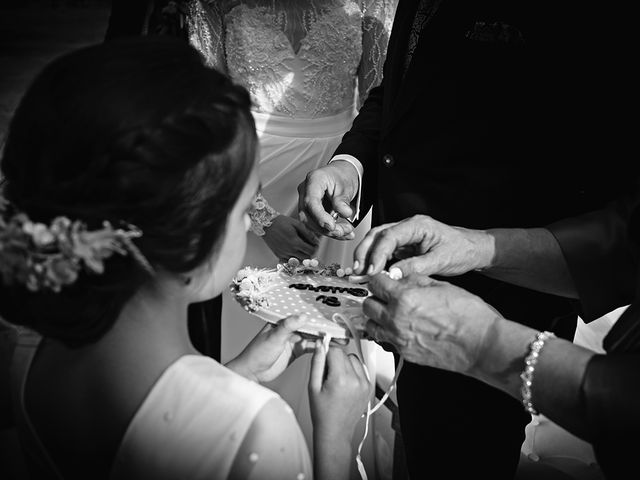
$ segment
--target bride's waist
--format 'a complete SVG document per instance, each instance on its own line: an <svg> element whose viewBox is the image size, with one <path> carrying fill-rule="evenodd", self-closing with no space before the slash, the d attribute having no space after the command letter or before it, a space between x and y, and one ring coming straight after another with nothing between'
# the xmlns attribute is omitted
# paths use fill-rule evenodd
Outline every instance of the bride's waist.
<svg viewBox="0 0 640 480"><path fill-rule="evenodd" d="M313 118L302 118L274 113L268 113L252 111L258 134L264 133L281 136L290 137L324 137L340 135L349 129L355 115L354 106L350 107L336 114Z"/></svg>

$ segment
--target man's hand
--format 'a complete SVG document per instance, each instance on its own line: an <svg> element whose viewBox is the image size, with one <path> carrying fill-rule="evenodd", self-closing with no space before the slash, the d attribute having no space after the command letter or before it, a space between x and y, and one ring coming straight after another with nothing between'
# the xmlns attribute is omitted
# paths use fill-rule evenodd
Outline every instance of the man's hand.
<svg viewBox="0 0 640 480"><path fill-rule="evenodd" d="M299 200L298 204L299 218L314 231L336 239L347 240L354 238L354 227L348 219L353 215L353 209L351 203L358 193L358 173L354 166L344 161L336 161L308 173L305 180L298 187Z"/></svg>

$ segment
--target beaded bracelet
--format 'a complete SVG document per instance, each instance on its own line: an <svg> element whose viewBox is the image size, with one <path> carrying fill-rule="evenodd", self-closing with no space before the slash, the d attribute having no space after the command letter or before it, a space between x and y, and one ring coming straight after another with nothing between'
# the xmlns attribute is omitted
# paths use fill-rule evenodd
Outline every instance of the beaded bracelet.
<svg viewBox="0 0 640 480"><path fill-rule="evenodd" d="M524 361L526 366L520 376L522 383L521 392L523 405L526 411L532 415L537 415L538 413L534 407L532 401L532 393L531 389L533 382L533 377L536 365L538 361L539 355L547 340L551 338L555 338L554 334L545 330L544 332L539 332L529 346L529 352Z"/></svg>

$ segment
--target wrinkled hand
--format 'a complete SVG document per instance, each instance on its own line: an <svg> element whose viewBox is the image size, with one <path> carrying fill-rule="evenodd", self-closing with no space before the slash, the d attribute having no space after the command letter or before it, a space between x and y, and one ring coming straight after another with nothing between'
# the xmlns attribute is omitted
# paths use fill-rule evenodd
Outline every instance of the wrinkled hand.
<svg viewBox="0 0 640 480"><path fill-rule="evenodd" d="M445 282L418 275L396 280L385 274L377 274L369 280L368 287L373 294L363 302L363 311L369 318L366 327L368 334L377 341L390 343L410 362L444 369L461 373L472 373L482 355L486 340L490 341L494 324L502 318L496 310L481 299L465 290Z"/></svg>
<svg viewBox="0 0 640 480"><path fill-rule="evenodd" d="M276 325L267 323L238 356L225 365L241 375L261 383L270 381L278 377L287 367L293 361L302 354L313 351L314 345L301 337L296 331L305 323L304 313L300 315L293 315L282 320Z"/></svg>
<svg viewBox="0 0 640 480"><path fill-rule="evenodd" d="M390 260L401 259L388 268L394 278L415 274L453 276L489 266L494 253L493 237L484 231L449 226L424 215L417 215L399 222L382 225L371 229L356 248L354 254L354 273L374 275L382 271Z"/></svg>
<svg viewBox="0 0 640 480"><path fill-rule="evenodd" d="M285 215L280 215L273 219L272 224L264 229L265 233L263 239L280 261L285 261L293 257L301 259L313 258L319 243L319 239L316 233L315 233L299 220Z"/></svg>
<svg viewBox="0 0 640 480"><path fill-rule="evenodd" d="M354 353L347 354L341 347L332 346L325 352L322 342L318 339L312 361L310 379L308 385L312 420L314 427L314 436L330 442L342 436L350 441L358 421L366 410L373 391L373 387L368 378L363 364Z"/></svg>
<svg viewBox="0 0 640 480"><path fill-rule="evenodd" d="M298 204L299 218L310 228L319 233L336 239L347 240L354 238L354 227L347 219L351 217L353 213L350 203L356 197L358 190L358 174L353 165L343 161L336 161L308 173L305 180L298 187L299 200Z"/></svg>

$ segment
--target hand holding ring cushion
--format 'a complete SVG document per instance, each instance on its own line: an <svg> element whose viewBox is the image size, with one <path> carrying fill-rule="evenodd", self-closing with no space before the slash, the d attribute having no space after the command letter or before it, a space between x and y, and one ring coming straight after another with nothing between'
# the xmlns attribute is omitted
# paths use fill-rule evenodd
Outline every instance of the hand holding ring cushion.
<svg viewBox="0 0 640 480"><path fill-rule="evenodd" d="M246 310L268 322L275 323L288 316L302 313L306 314L306 321L296 330L300 333L316 337L328 335L332 338L344 340L362 337L366 320L362 308L362 302L371 294L365 285L352 282L347 276L352 272L349 268L343 269L337 264L324 266L314 259L301 262L293 258L286 263L278 264L274 269L262 269L246 267L238 272L231 286L233 296Z"/></svg>

